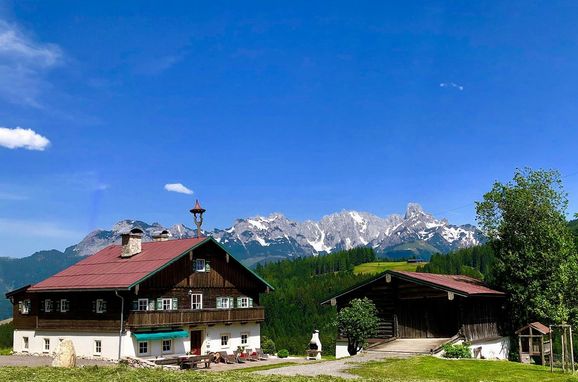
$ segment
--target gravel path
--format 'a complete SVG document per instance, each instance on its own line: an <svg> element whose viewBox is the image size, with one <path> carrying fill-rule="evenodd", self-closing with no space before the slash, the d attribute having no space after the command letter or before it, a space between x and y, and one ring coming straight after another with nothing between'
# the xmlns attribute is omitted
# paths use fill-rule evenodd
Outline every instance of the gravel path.
<svg viewBox="0 0 578 382"><path fill-rule="evenodd" d="M26 366L30 367L45 366L50 366L54 357L48 356L17 355L10 355L8 356L0 356L0 367L5 366ZM103 366L107 366L114 365L114 363L102 360L77 359L77 366L90 366L94 365Z"/></svg>
<svg viewBox="0 0 578 382"><path fill-rule="evenodd" d="M289 366L281 368L254 372L257 374L266 375L279 375L294 376L298 375L305 376L313 376L326 375L344 378L345 379L354 379L359 377L353 374L346 372L346 370L354 368L357 364L375 360L379 360L385 358L385 354L366 352L368 353L360 354L355 356L332 361L328 361L304 363L300 365Z"/></svg>

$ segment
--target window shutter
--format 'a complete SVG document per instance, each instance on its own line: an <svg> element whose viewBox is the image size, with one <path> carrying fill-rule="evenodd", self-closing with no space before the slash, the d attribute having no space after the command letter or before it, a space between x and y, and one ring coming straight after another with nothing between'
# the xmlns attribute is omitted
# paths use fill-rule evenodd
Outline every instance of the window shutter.
<svg viewBox="0 0 578 382"><path fill-rule="evenodd" d="M148 310L154 311L155 309L155 301L156 300L153 299L149 300L148 305Z"/></svg>
<svg viewBox="0 0 578 382"><path fill-rule="evenodd" d="M250 298L248 300L249 307L251 307L252 309L253 305L253 300L254 299Z"/></svg>
<svg viewBox="0 0 578 382"><path fill-rule="evenodd" d="M18 303L18 310L21 314L22 313L24 309L23 308L23 303L24 302L20 301Z"/></svg>
<svg viewBox="0 0 578 382"><path fill-rule="evenodd" d="M93 300L92 303L92 312L95 313L96 313L96 300Z"/></svg>
<svg viewBox="0 0 578 382"><path fill-rule="evenodd" d="M55 310L56 312L60 312L61 310L61 302L60 300L56 300L55 305Z"/></svg>
<svg viewBox="0 0 578 382"><path fill-rule="evenodd" d="M218 297L216 300L216 307L218 308L222 308L222 298Z"/></svg>
<svg viewBox="0 0 578 382"><path fill-rule="evenodd" d="M172 301L172 308L173 310L177 310L178 308L178 300L177 298L173 298Z"/></svg>
<svg viewBox="0 0 578 382"><path fill-rule="evenodd" d="M229 308L234 308L234 299L233 297L229 297Z"/></svg>
<svg viewBox="0 0 578 382"><path fill-rule="evenodd" d="M242 297L237 297L237 308L238 308L242 307Z"/></svg>
<svg viewBox="0 0 578 382"><path fill-rule="evenodd" d="M40 303L40 311L43 312L45 311L45 300L41 300Z"/></svg>
<svg viewBox="0 0 578 382"><path fill-rule="evenodd" d="M102 311L104 314L107 310L107 302L106 300L102 300L102 306L101 304L102 310Z"/></svg>
<svg viewBox="0 0 578 382"><path fill-rule="evenodd" d="M157 298L156 301L156 310L163 310L163 302L162 298Z"/></svg>
<svg viewBox="0 0 578 382"><path fill-rule="evenodd" d="M210 261L205 261L205 271L208 272L211 270L210 263Z"/></svg>
<svg viewBox="0 0 578 382"><path fill-rule="evenodd" d="M133 300L132 303L132 309L133 311L137 311L138 309L138 300Z"/></svg>

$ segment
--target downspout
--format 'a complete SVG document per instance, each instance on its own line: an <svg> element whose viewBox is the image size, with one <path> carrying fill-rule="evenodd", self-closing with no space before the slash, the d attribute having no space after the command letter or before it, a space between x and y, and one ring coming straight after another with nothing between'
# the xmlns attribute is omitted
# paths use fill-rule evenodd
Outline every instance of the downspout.
<svg viewBox="0 0 578 382"><path fill-rule="evenodd" d="M122 342L122 338L124 330L124 297L123 297L119 295L117 290L115 290L115 295L121 299L121 303L120 324L119 336L118 355L118 359L120 362L121 358Z"/></svg>

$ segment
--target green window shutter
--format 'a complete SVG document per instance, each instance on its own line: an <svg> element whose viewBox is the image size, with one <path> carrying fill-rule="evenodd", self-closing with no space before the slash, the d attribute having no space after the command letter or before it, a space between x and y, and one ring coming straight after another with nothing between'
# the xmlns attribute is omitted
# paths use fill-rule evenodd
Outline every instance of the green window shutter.
<svg viewBox="0 0 578 382"><path fill-rule="evenodd" d="M22 313L24 309L23 308L23 303L24 302L20 301L18 303L18 310L21 314Z"/></svg>
<svg viewBox="0 0 578 382"><path fill-rule="evenodd" d="M138 310L138 300L133 300L132 303L132 310L134 311Z"/></svg>
<svg viewBox="0 0 578 382"><path fill-rule="evenodd" d="M210 261L205 261L205 271L208 272L211 270Z"/></svg>
<svg viewBox="0 0 578 382"><path fill-rule="evenodd" d="M107 311L107 302L108 301L104 300L102 302L102 309L103 313L106 313Z"/></svg>
<svg viewBox="0 0 578 382"><path fill-rule="evenodd" d="M242 307L242 297L237 297L237 308L238 308Z"/></svg>
<svg viewBox="0 0 578 382"><path fill-rule="evenodd" d="M163 307L162 298L157 298L156 303L156 310L163 310Z"/></svg>
<svg viewBox="0 0 578 382"><path fill-rule="evenodd" d="M233 297L229 297L229 308L234 308L234 299Z"/></svg>
<svg viewBox="0 0 578 382"><path fill-rule="evenodd" d="M253 300L254 299L250 298L249 297L248 302L249 307L251 307L252 309L253 305Z"/></svg>
<svg viewBox="0 0 578 382"><path fill-rule="evenodd" d="M222 299L219 297L217 297L216 302L216 308L222 308Z"/></svg>
<svg viewBox="0 0 578 382"><path fill-rule="evenodd" d="M96 311L96 300L93 300L92 303L92 312L95 313Z"/></svg>
<svg viewBox="0 0 578 382"><path fill-rule="evenodd" d="M178 308L178 300L177 298L173 298L172 301L172 308L173 310L177 310Z"/></svg>
<svg viewBox="0 0 578 382"><path fill-rule="evenodd" d="M54 308L56 309L54 309L56 312L60 312L61 310L61 300L56 300Z"/></svg>
<svg viewBox="0 0 578 382"><path fill-rule="evenodd" d="M40 311L43 312L44 312L45 308L45 300L41 300L40 303Z"/></svg>

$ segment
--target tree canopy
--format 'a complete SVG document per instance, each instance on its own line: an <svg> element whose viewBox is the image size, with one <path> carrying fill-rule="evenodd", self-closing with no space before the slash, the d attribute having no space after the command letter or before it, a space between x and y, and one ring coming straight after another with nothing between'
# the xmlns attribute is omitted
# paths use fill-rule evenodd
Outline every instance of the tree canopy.
<svg viewBox="0 0 578 382"><path fill-rule="evenodd" d="M338 312L336 321L340 334L348 339L348 351L350 355L355 355L365 346L367 339L375 335L377 331L379 320L377 316L377 309L371 300L366 297L362 299L353 299L348 306L342 309Z"/></svg>
<svg viewBox="0 0 578 382"><path fill-rule="evenodd" d="M491 190L485 194L482 201L476 203L477 220L481 228L490 239L495 257L492 269L493 284L508 293L510 310L513 324L518 326L533 320L540 320L546 323L562 323L576 320L578 307L575 290L578 285L578 257L575 250L573 237L568 227L566 219L567 198L558 171L522 169L515 172L513 180L507 183L495 182Z"/></svg>

